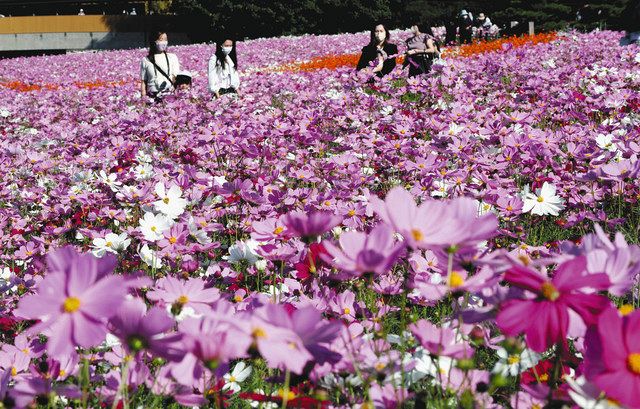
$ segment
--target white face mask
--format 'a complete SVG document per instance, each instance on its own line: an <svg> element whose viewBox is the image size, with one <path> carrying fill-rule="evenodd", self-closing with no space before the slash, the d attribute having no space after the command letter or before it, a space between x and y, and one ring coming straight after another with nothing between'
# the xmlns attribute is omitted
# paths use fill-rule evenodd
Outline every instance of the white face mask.
<svg viewBox="0 0 640 409"><path fill-rule="evenodd" d="M159 51L162 52L166 51L168 45L168 41L156 41L156 46Z"/></svg>
<svg viewBox="0 0 640 409"><path fill-rule="evenodd" d="M233 47L227 47L223 46L222 48L222 52L227 55L232 51Z"/></svg>
<svg viewBox="0 0 640 409"><path fill-rule="evenodd" d="M378 42L383 42L386 38L386 34L384 33L375 33L375 37Z"/></svg>

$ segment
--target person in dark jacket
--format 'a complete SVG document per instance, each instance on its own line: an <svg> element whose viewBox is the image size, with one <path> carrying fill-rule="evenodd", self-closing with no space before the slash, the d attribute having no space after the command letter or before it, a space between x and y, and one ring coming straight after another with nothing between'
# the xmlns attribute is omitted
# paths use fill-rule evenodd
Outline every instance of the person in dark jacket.
<svg viewBox="0 0 640 409"><path fill-rule="evenodd" d="M459 23L458 21L459 26L460 42L463 44L467 44L471 43L472 39L473 27L473 20L470 14L466 10L462 10L459 17Z"/></svg>
<svg viewBox="0 0 640 409"><path fill-rule="evenodd" d="M357 65L357 70L359 71L375 64L371 72L380 78L391 72L396 67L396 56L398 53L398 46L390 42L390 34L387 28L381 24L377 24L371 32L369 44L362 48L362 53Z"/></svg>

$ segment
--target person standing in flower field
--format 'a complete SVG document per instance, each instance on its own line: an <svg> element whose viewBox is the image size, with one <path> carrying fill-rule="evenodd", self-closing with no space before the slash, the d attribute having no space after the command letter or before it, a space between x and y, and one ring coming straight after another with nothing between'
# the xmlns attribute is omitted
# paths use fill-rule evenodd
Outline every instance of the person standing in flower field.
<svg viewBox="0 0 640 409"><path fill-rule="evenodd" d="M409 77L411 77L429 72L431 68L434 59L437 55L439 51L436 42L435 38L432 34L431 27L427 28L426 33L422 33L419 24L415 24L411 26L412 37L406 40L407 51L403 67L409 66Z"/></svg>
<svg viewBox="0 0 640 409"><path fill-rule="evenodd" d="M471 43L472 38L473 26L473 20L471 14L465 10L462 10L459 17L459 21L458 26L459 26L460 42L462 44L467 44Z"/></svg>
<svg viewBox="0 0 640 409"><path fill-rule="evenodd" d="M398 46L390 42L390 34L387 28L382 24L377 24L371 32L369 44L362 48L362 52L357 65L357 70L359 71L368 67L373 62L377 62L372 71L376 76L380 78L389 73L396 67L396 56L398 53Z"/></svg>
<svg viewBox="0 0 640 409"><path fill-rule="evenodd" d="M237 63L236 44L234 40L228 39L216 42L216 53L210 57L208 64L208 76L209 90L218 98L222 95L231 93L237 95L239 87L239 77L237 69Z"/></svg>
<svg viewBox="0 0 640 409"><path fill-rule="evenodd" d="M148 55L141 60L141 97L147 96L151 98L157 99L174 90L174 84L176 76L180 71L180 64L178 58L175 54L167 52L168 38L166 32L157 32L151 39Z"/></svg>

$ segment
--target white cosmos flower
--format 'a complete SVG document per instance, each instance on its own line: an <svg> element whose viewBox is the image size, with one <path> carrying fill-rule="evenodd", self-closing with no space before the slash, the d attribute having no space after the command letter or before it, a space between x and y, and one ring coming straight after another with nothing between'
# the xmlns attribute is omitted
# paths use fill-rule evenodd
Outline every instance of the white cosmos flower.
<svg viewBox="0 0 640 409"><path fill-rule="evenodd" d="M258 261L259 257L256 252L257 245L258 245L257 241L253 240L248 240L246 241L239 241L235 244L229 247L229 256L223 256L223 260L224 259L231 263L237 263L243 261L247 261L251 265L255 264Z"/></svg>
<svg viewBox="0 0 640 409"><path fill-rule="evenodd" d="M17 285L13 284L13 273L9 267L3 267L0 271L0 291L7 292L5 293L13 292L15 293L18 289Z"/></svg>
<svg viewBox="0 0 640 409"><path fill-rule="evenodd" d="M531 193L527 185L522 195L522 199L524 203L522 211L524 213L530 212L531 214L538 215L549 215L558 216L559 212L564 209L564 200L560 197L556 195L556 188L551 184L545 182L541 188L535 190L535 193Z"/></svg>
<svg viewBox="0 0 640 409"><path fill-rule="evenodd" d="M154 242L163 238L163 232L167 230L171 227L171 221L165 216L161 214L154 215L153 213L147 212L139 222L140 224L140 229L145 239L149 241Z"/></svg>
<svg viewBox="0 0 640 409"><path fill-rule="evenodd" d="M160 269L162 266L162 261L160 257L157 253L149 248L146 243L142 248L139 249L138 254L143 262L153 269Z"/></svg>
<svg viewBox="0 0 640 409"><path fill-rule="evenodd" d="M112 191L116 192L119 190L119 186L123 183L117 181L117 175L114 173L107 175L105 171L101 170L99 174L100 180L102 182L106 184Z"/></svg>
<svg viewBox="0 0 640 409"><path fill-rule="evenodd" d="M508 353L504 348L500 348L497 352L499 359L493 368L492 373L498 373L504 376L510 376L514 377L537 364L541 356L530 350L526 349L520 353L509 355Z"/></svg>
<svg viewBox="0 0 640 409"><path fill-rule="evenodd" d="M153 166L147 163L143 163L141 164L140 164L134 168L135 176L136 180L145 180L150 179L153 175Z"/></svg>
<svg viewBox="0 0 640 409"><path fill-rule="evenodd" d="M617 151L617 147L613 142L613 135L609 134L605 135L603 134L599 134L596 138L595 140L597 144L601 149L606 150L613 152Z"/></svg>
<svg viewBox="0 0 640 409"><path fill-rule="evenodd" d="M602 393L598 387L586 381L586 379L582 376L576 379L566 375L563 378L570 388L568 391L569 396L578 407L585 409L616 409L621 407L619 404L602 397Z"/></svg>
<svg viewBox="0 0 640 409"><path fill-rule="evenodd" d="M122 233L119 235L111 232L106 234L104 238L96 238L92 240L93 248L92 253L97 257L103 257L105 253L109 252L114 254L118 254L118 251L126 249L129 245L131 241L128 237L126 233Z"/></svg>
<svg viewBox="0 0 640 409"><path fill-rule="evenodd" d="M176 184L167 190L162 182L158 182L155 186L155 192L159 198L159 200L153 203L156 210L164 214L172 219L175 219L183 213L187 204L187 200L181 197L182 193L181 189Z"/></svg>
<svg viewBox="0 0 640 409"><path fill-rule="evenodd" d="M225 385L223 386L223 390L230 390L234 393L240 392L241 388L239 383L244 382L250 375L252 371L252 367L247 365L243 362L239 362L230 373L225 374L224 377Z"/></svg>
<svg viewBox="0 0 640 409"><path fill-rule="evenodd" d="M208 244L212 242L211 238L208 236L206 231L198 228L198 225L191 216L188 222L188 227L190 234L198 243L203 245Z"/></svg>
<svg viewBox="0 0 640 409"><path fill-rule="evenodd" d="M637 54L636 54L635 58L635 62L639 64L640 64L640 53L639 53Z"/></svg>

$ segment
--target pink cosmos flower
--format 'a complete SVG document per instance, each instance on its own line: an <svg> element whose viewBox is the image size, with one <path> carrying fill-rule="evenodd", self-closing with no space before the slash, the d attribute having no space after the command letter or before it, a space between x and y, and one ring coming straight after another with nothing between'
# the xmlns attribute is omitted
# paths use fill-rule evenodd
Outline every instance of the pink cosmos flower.
<svg viewBox="0 0 640 409"><path fill-rule="evenodd" d="M450 250L455 250L464 246L471 246L496 235L498 226L496 216L490 213L478 217L477 203L471 198L457 198L448 202L432 200L426 201L419 206L415 203L413 196L402 187L395 187L387 194L385 201L372 197L371 202L374 209L381 219L390 225L407 240L408 244L413 248L445 247Z"/></svg>
<svg viewBox="0 0 640 409"><path fill-rule="evenodd" d="M466 343L462 340L459 342L456 341L456 333L453 329L447 328L439 328L430 322L423 319L409 326L410 331L414 334L424 348L432 354L446 356L458 359L465 358L469 358L473 356L474 350Z"/></svg>
<svg viewBox="0 0 640 409"><path fill-rule="evenodd" d="M220 377L226 372L224 365L230 360L245 356L252 341L250 336L245 331L241 321L233 322L231 314L233 309L222 303L222 311L200 318L188 318L181 323L179 329L184 336L183 340L185 354L180 362L171 364L171 373L177 381L184 385L194 385L201 379L207 370L215 372L221 370Z"/></svg>
<svg viewBox="0 0 640 409"><path fill-rule="evenodd" d="M158 307L154 307L148 311L144 302L137 298L132 300L128 300L120 306L115 316L111 318L110 322L112 333L120 339L127 350L134 354L142 350L147 350L156 355L167 358L176 358L181 356L175 344L180 338L180 334L164 335L171 330L174 325L174 321L165 310Z"/></svg>
<svg viewBox="0 0 640 409"><path fill-rule="evenodd" d="M640 310L634 311L624 317L614 308L609 308L600 315L594 326L590 328L586 338L585 373L588 380L603 390L609 397L630 408L640 408L640 402L640 341Z"/></svg>
<svg viewBox="0 0 640 409"><path fill-rule="evenodd" d="M368 235L361 232L350 231L342 234L339 239L340 249L328 242L323 243L328 254L323 254L322 258L335 267L350 273L354 278L366 273L372 273L379 275L389 271L405 247L402 243L394 243L393 231L385 224L378 224Z"/></svg>
<svg viewBox="0 0 640 409"><path fill-rule="evenodd" d="M186 281L183 281L171 276L167 276L156 283L156 289L147 293L147 298L152 301L162 301L165 305L170 305L173 313L178 314L185 308L190 308L199 313L203 313L209 311L211 304L220 299L220 291L216 288L205 288L205 282L199 278L192 278Z"/></svg>
<svg viewBox="0 0 640 409"><path fill-rule="evenodd" d="M288 234L306 239L310 239L319 236L335 227L341 223L342 218L327 212L321 211L315 211L308 213L297 211L286 214L282 219L282 223L286 226Z"/></svg>
<svg viewBox="0 0 640 409"><path fill-rule="evenodd" d="M75 346L90 347L97 345L104 340L106 334L105 323L125 300L128 288L123 277L109 275L99 278L100 265L103 260L88 254L82 255L63 249L63 253L72 256L66 260L67 265L62 265L56 252L47 260L55 260L52 271L37 285L37 293L22 298L14 314L19 317L26 319L40 320L40 323L29 329L30 333L45 331L48 336L47 350L53 356L73 354Z"/></svg>
<svg viewBox="0 0 640 409"><path fill-rule="evenodd" d="M610 303L606 297L595 294L585 293L607 289L611 282L604 273L586 274L586 260L583 256L561 263L551 280L538 272L515 264L505 275L505 280L513 286L523 289L530 293L531 297L509 300L503 303L496 319L496 323L507 336L515 336L524 332L528 346L535 351L542 352L554 344L561 343L565 346L571 311L588 325L595 323L598 314L604 310Z"/></svg>

